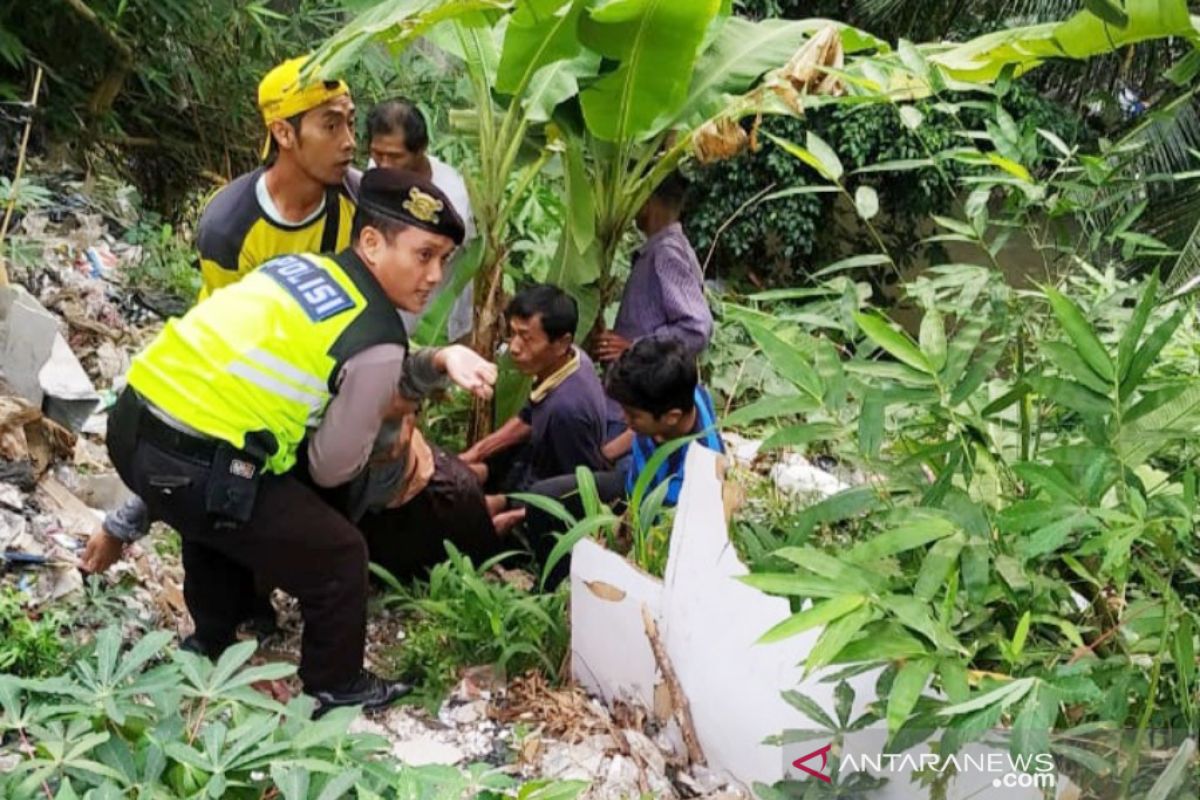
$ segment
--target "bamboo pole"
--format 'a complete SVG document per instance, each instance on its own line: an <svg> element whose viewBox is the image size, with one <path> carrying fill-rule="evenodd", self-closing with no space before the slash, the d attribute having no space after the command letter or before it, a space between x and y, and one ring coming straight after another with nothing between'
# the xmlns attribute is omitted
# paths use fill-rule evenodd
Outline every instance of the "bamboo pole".
<svg viewBox="0 0 1200 800"><path fill-rule="evenodd" d="M13 179L10 184L10 196L0 228L0 287L8 286L9 282L7 267L7 260L4 254L4 244L14 211L20 182L24 168L29 140L33 123L33 113L37 106L43 75L43 68L39 65L36 70L31 99L29 105L29 115L25 125L18 153L18 160Z"/></svg>

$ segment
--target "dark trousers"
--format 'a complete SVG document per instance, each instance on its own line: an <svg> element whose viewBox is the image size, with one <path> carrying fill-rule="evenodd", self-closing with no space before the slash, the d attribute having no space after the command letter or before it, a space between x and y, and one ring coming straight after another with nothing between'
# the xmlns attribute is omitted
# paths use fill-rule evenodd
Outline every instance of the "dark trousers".
<svg viewBox="0 0 1200 800"><path fill-rule="evenodd" d="M477 565L500 552L502 542L497 536L488 513L483 492L475 475L457 458L434 448L435 471L428 485L403 506L366 514L358 524L366 538L371 561L377 563L401 580L424 576L429 569L446 558L445 542L450 542Z"/></svg>
<svg viewBox="0 0 1200 800"><path fill-rule="evenodd" d="M557 541L559 534L564 533L566 527L560 519L531 505L526 505L525 530L538 561L544 564ZM576 519L582 518L584 509L576 475L569 474L540 481L532 485L527 492L559 500ZM625 471L620 469L594 473L598 497L602 502L612 506L617 513L623 513L626 499ZM559 560L547 577L547 589L552 590L570 574L570 555Z"/></svg>
<svg viewBox="0 0 1200 800"><path fill-rule="evenodd" d="M211 647L231 644L236 628L254 609L255 585L277 586L298 599L304 623L299 674L308 692L342 688L354 680L362 667L366 632L367 554L364 539L358 529L293 476L263 474L250 520L244 524L218 527L205 509L210 463L165 450L137 434L144 411L131 390L123 392L109 418L107 442L111 459L124 483L147 503L152 520L162 520L180 533L183 543L184 595L199 638Z"/></svg>

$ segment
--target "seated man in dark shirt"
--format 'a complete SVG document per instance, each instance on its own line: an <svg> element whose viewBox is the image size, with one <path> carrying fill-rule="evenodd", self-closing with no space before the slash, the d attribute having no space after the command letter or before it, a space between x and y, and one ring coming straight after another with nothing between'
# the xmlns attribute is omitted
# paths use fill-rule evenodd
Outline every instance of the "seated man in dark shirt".
<svg viewBox="0 0 1200 800"><path fill-rule="evenodd" d="M670 454L649 483L647 493L664 482L669 483L663 505L672 506L677 502L682 484L687 451L693 442L723 454L724 448L716 423L714 406L708 391L699 385L696 359L679 341L669 337L651 336L637 341L621 355L610 370L606 383L609 397L621 406L626 422L633 433L631 458L626 468L594 473L599 499L620 512L657 448L668 442L689 436L696 437ZM563 528L562 522L552 515L531 506L526 509L526 531L538 557L544 560L554 547L557 533ZM534 484L529 492L558 498L577 519L583 515L583 508L575 475L567 475ZM558 584L569 572L569 559L563 558L552 571L547 582L549 589Z"/></svg>
<svg viewBox="0 0 1200 800"><path fill-rule="evenodd" d="M497 495L527 491L535 482L574 472L579 465L598 471L609 467L601 452L605 433L606 397L590 357L574 344L574 334L579 320L574 299L557 287L543 284L524 289L514 296L506 310L510 334L508 349L513 363L520 372L535 379L529 399L518 415L464 452L461 457L478 475L489 492ZM519 514L499 518L496 525L503 530L519 520ZM498 497L490 500L493 512L501 513L506 503Z"/></svg>

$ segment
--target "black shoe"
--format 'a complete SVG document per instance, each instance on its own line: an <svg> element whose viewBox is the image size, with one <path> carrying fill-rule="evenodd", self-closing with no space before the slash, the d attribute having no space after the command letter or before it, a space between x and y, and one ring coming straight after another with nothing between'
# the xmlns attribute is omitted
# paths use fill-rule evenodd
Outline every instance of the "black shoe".
<svg viewBox="0 0 1200 800"><path fill-rule="evenodd" d="M309 693L318 701L312 717L314 721L336 707L361 705L364 711L384 708L411 691L411 687L403 682L384 679L364 669L350 685L341 690L320 691Z"/></svg>
<svg viewBox="0 0 1200 800"><path fill-rule="evenodd" d="M278 634L281 630L273 608L270 613L259 613L242 624L241 629L255 638L261 646L269 639Z"/></svg>
<svg viewBox="0 0 1200 800"><path fill-rule="evenodd" d="M232 641L221 644L214 644L199 637L195 634L191 634L182 640L178 649L205 657L215 662L232 643Z"/></svg>

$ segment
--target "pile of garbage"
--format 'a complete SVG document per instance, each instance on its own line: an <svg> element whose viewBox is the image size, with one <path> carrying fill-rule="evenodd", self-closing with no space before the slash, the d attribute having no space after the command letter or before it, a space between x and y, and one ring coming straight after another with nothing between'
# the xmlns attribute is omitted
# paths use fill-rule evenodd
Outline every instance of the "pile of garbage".
<svg viewBox="0 0 1200 800"><path fill-rule="evenodd" d="M12 284L0 287L0 571L25 592L34 607L69 597L84 585L75 559L106 510L123 501L126 491L111 469L104 446L105 410L115 398L116 384L128 368L129 356L157 330L158 317L143 306L135 313L133 296L123 284L121 276L141 258L140 249L121 241L118 224L72 195L59 196L24 214L10 237L24 262L8 264ZM156 563L143 565L172 587L156 586L147 594L173 598L178 592L177 572ZM158 609L177 617L182 610L182 595L178 609Z"/></svg>

